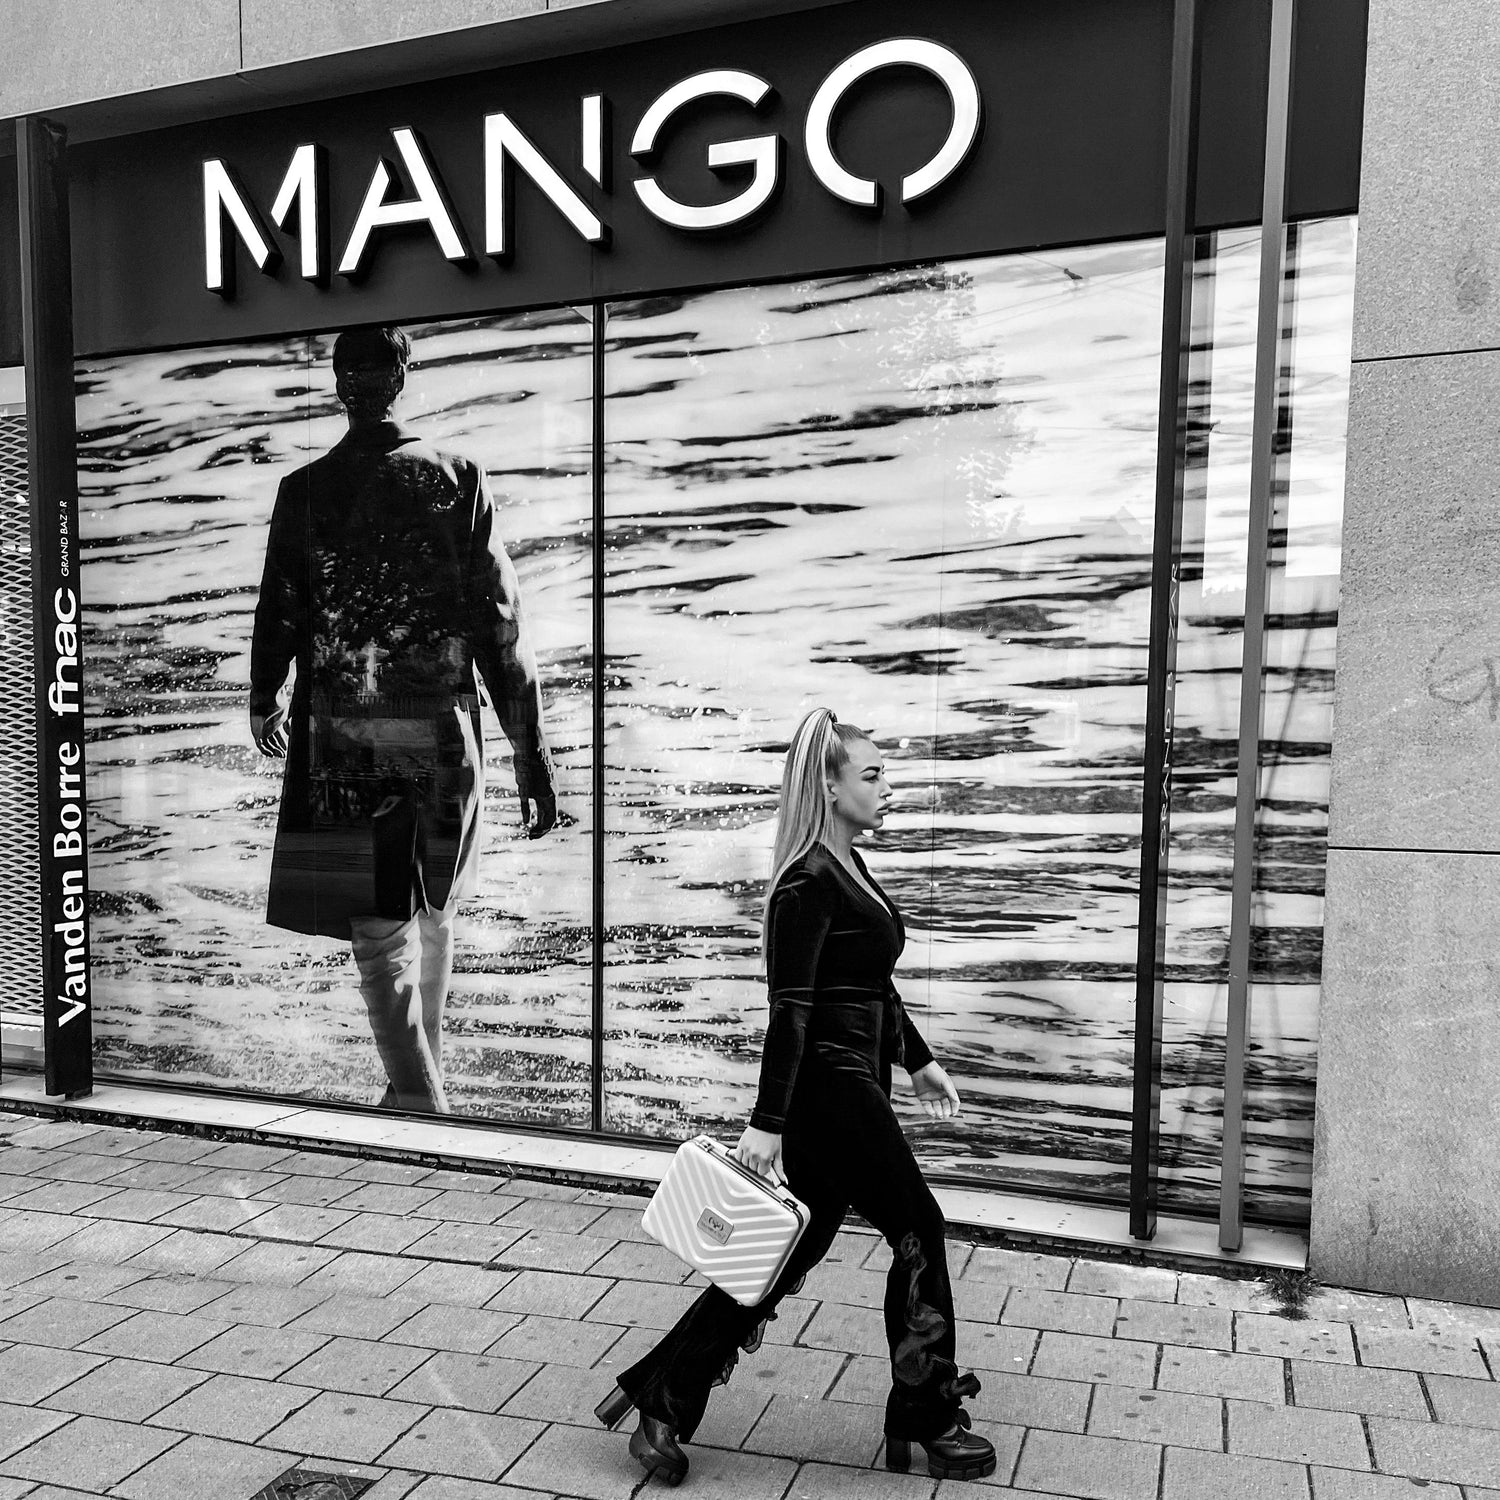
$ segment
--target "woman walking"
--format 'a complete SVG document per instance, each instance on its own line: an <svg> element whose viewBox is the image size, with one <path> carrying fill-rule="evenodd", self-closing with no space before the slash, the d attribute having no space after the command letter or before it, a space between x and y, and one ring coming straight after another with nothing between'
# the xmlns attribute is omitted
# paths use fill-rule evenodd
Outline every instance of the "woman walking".
<svg viewBox="0 0 1500 1500"><path fill-rule="evenodd" d="M892 1065L906 1067L922 1107L935 1119L958 1113L959 1094L907 1016L890 978L905 941L900 914L868 872L852 841L882 825L891 794L878 751L866 733L818 708L803 719L791 740L784 775L764 927L770 1008L757 1102L735 1152L740 1162L767 1177L782 1178L810 1210L809 1226L780 1278L764 1301L748 1309L711 1285L647 1356L619 1376L618 1387L596 1411L611 1428L634 1407L641 1415L629 1449L649 1472L677 1485L689 1468L680 1444L693 1437L713 1385L726 1383L741 1349L753 1352L777 1305L826 1254L851 1206L883 1235L894 1252L883 1305L893 1379L885 1410L886 1467L906 1471L913 1442L924 1448L933 1477L986 1477L996 1469L992 1444L970 1433L961 1398L979 1393L979 1383L955 1365L955 1324L942 1217L889 1103Z"/></svg>

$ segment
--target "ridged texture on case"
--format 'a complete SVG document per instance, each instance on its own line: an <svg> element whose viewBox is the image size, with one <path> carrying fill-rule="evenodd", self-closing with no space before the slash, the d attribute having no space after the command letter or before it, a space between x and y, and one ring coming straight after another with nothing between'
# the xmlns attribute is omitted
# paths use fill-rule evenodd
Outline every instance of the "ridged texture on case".
<svg viewBox="0 0 1500 1500"><path fill-rule="evenodd" d="M807 1209L788 1193L750 1179L729 1162L726 1149L704 1136L682 1144L642 1218L645 1231L741 1304L752 1307L766 1296L808 1222ZM720 1221L716 1232L701 1223L706 1209Z"/></svg>

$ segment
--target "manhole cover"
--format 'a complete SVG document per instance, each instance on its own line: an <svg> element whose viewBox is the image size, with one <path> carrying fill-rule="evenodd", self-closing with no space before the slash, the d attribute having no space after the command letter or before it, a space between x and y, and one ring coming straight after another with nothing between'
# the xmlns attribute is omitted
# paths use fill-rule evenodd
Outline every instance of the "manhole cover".
<svg viewBox="0 0 1500 1500"><path fill-rule="evenodd" d="M371 1488L376 1481L369 1478L328 1473L298 1466L289 1470L253 1496L250 1500L352 1500Z"/></svg>

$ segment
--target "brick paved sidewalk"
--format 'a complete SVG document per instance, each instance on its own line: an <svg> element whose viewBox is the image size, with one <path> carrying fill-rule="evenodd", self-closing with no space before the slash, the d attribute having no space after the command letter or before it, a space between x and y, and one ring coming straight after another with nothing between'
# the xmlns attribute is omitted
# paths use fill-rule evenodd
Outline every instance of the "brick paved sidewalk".
<svg viewBox="0 0 1500 1500"><path fill-rule="evenodd" d="M641 1233L642 1198L328 1154L0 1114L0 1500L119 1496L134 1500L246 1500L295 1465L375 1479L367 1500L624 1500L646 1483L618 1434L593 1424L592 1405L695 1294L681 1267ZM1301 1322L1278 1316L1259 1284L1115 1263L950 1244L961 1320L959 1354L985 1385L971 1409L999 1451L999 1472L981 1487L878 1469L884 1373L880 1311L886 1248L872 1236L849 1231L710 1405L683 1493L723 1500L930 1500L994 1492L1101 1500L1388 1500L1500 1500L1500 1311L1326 1290Z"/></svg>

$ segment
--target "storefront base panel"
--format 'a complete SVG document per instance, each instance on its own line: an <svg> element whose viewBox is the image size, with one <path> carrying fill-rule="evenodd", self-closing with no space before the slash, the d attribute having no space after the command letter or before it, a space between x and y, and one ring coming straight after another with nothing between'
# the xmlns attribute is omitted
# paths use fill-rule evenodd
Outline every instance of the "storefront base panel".
<svg viewBox="0 0 1500 1500"><path fill-rule="evenodd" d="M1324 1281L1386 1292L1500 1306L1500 1168L1494 1143L1500 1134L1500 1030L1496 1026L1496 937L1500 924L1500 861L1495 855L1345 849L1329 853L1327 940L1314 1164L1311 1266Z"/></svg>
<svg viewBox="0 0 1500 1500"><path fill-rule="evenodd" d="M86 1098L67 1102L47 1096L40 1076L21 1076L0 1083L0 1109L169 1130L214 1131L261 1144L319 1148L390 1160L417 1159L436 1166L481 1171L499 1171L643 1193L653 1190L671 1161L671 1149L544 1135L298 1106L284 1102L106 1084ZM1216 1224L1162 1215L1153 1241L1145 1245L1130 1238L1126 1209L1055 1201L1012 1194L937 1186L934 1190L950 1226L960 1235L992 1242L1128 1251L1151 1263L1192 1266L1212 1262L1221 1272L1232 1266L1302 1270L1307 1260L1306 1239L1291 1230L1247 1227L1242 1251L1231 1255L1218 1250Z"/></svg>

